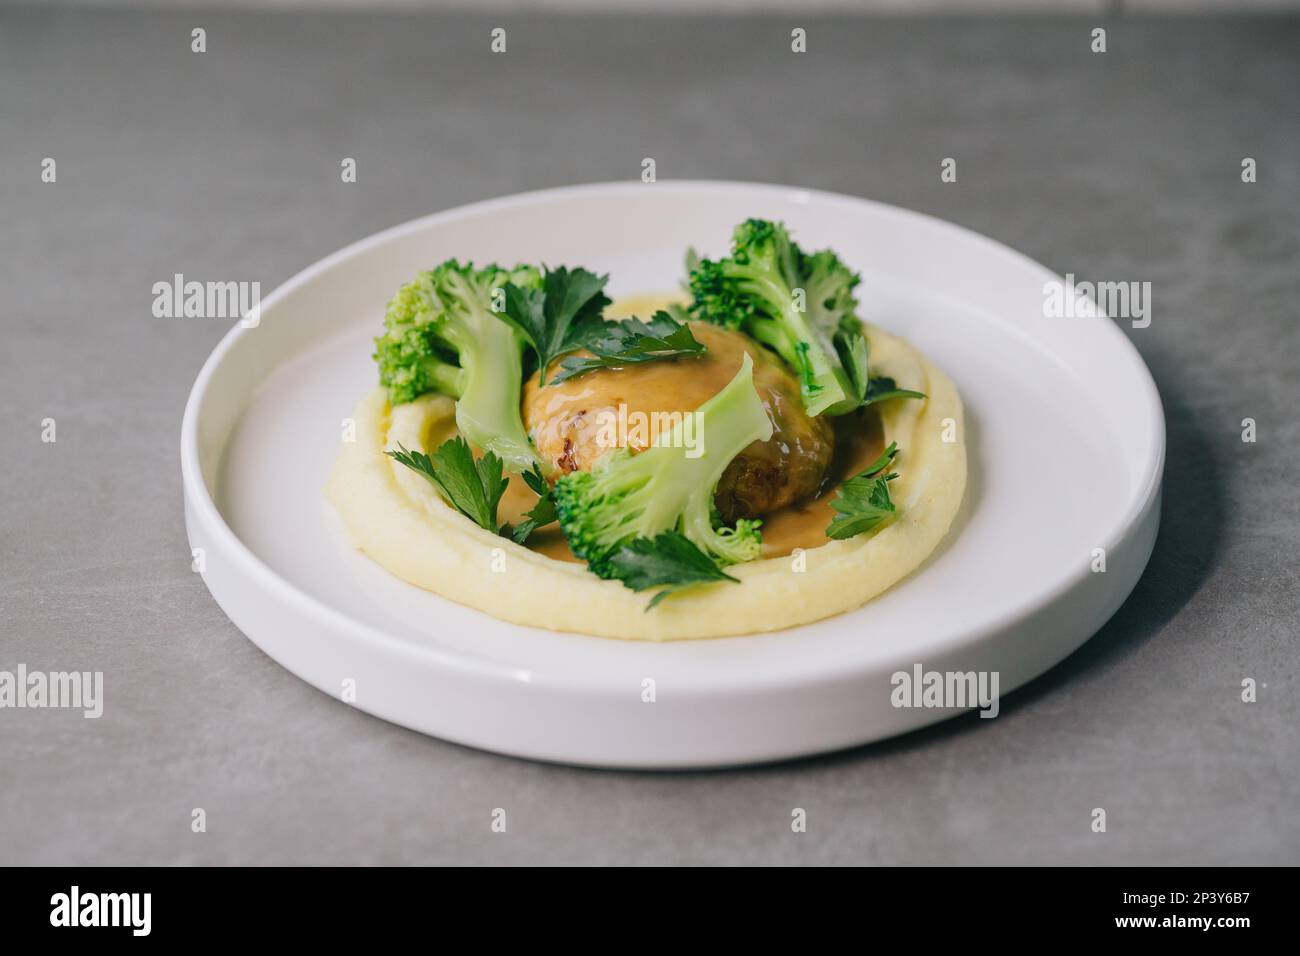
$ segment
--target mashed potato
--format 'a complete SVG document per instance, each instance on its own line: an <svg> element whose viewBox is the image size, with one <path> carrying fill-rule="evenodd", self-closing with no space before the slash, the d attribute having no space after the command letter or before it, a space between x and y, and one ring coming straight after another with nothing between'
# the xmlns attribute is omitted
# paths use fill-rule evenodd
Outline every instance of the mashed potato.
<svg viewBox="0 0 1300 956"><path fill-rule="evenodd" d="M963 408L955 388L947 376L903 340L864 323L871 348L871 370L929 395L926 400L895 400L880 406L884 442L896 441L901 450L891 491L900 516L878 532L728 568L741 583L714 583L675 594L647 613L651 592L633 592L619 582L598 579L581 564L556 559L486 531L444 503L427 480L383 454L398 445L428 452L456 432L452 400L433 394L391 409L381 388L364 398L355 413L356 442L344 444L325 491L341 516L354 545L398 577L457 602L518 624L624 639L663 640L716 637L782 629L818 620L858 607L892 586L920 565L942 541L959 509L966 481Z"/></svg>

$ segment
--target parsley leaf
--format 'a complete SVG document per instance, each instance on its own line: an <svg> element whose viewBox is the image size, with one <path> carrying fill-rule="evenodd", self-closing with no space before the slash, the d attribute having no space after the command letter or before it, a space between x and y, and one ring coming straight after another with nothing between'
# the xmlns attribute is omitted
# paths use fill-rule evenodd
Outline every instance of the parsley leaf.
<svg viewBox="0 0 1300 956"><path fill-rule="evenodd" d="M866 394L862 402L863 407L895 398L926 398L926 394L914 390L898 388L894 379L882 376L869 378Z"/></svg>
<svg viewBox="0 0 1300 956"><path fill-rule="evenodd" d="M887 377L871 377L868 370L869 344L865 336L858 330L842 330L835 335L834 341L860 408L895 398L927 398L923 392L898 388L894 379Z"/></svg>
<svg viewBox="0 0 1300 956"><path fill-rule="evenodd" d="M385 453L397 461L426 477L452 507L486 530L498 534L497 507L510 479L503 477L503 462L496 454L489 452L476 462L469 445L464 438L458 436L443 443L431 457L419 451L409 451L399 443L399 450Z"/></svg>
<svg viewBox="0 0 1300 956"><path fill-rule="evenodd" d="M605 560L602 576L621 580L625 586L635 591L663 587L648 604L645 611L652 610L665 596L696 584L725 580L738 583L737 579L721 571L711 558L680 533L670 530L652 538L636 538L627 542Z"/></svg>
<svg viewBox="0 0 1300 956"><path fill-rule="evenodd" d="M611 301L602 292L609 275L598 276L581 267L570 271L566 266L546 271L541 288L521 288L509 282L504 288L504 306L501 317L520 331L537 356L540 383L545 385L545 376L550 366L558 357L581 347L581 342L601 320L604 309Z"/></svg>
<svg viewBox="0 0 1300 956"><path fill-rule="evenodd" d="M553 385L595 369L622 366L703 353L706 347L695 339L688 325L676 321L668 312L661 310L656 312L648 323L634 317L618 322L604 323L604 327L592 327L581 346L594 354L590 356L572 356L563 361L561 371L551 380Z"/></svg>
<svg viewBox="0 0 1300 956"><path fill-rule="evenodd" d="M892 464L898 452L896 442L892 444L863 472L844 481L839 487L837 497L830 504L837 513L826 530L827 538L846 539L873 530L897 516L897 510L890 497L888 483L897 477L896 473L883 474Z"/></svg>
<svg viewBox="0 0 1300 956"><path fill-rule="evenodd" d="M525 520L511 530L511 537L517 544L523 544L537 528L553 523L558 519L551 488L537 465L531 469L523 474L523 479L538 496L538 501L526 515Z"/></svg>

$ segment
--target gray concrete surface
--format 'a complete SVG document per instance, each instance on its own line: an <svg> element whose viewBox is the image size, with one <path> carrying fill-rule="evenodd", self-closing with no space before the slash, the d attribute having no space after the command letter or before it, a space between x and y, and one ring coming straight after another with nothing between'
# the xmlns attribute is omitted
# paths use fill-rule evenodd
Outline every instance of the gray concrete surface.
<svg viewBox="0 0 1300 956"><path fill-rule="evenodd" d="M99 721L58 710L0 710L0 863L1300 863L1297 707L1297 383L1300 379L1300 221L1300 20L1109 21L1109 53L1088 52L1090 21L807 21L809 53L788 54L789 20L508 19L509 54L488 54L489 19L1 10L0 22L0 425L0 669L103 670L107 708ZM190 570L179 489L178 430L188 387L227 323L154 319L150 286L173 275L260 280L267 289L336 247L400 220L476 199L564 183L636 177L647 154L663 178L710 177L792 183L864 195L942 216L1000 239L1065 273L1154 282L1154 324L1130 333L1160 383L1170 425L1165 518L1152 564L1129 602L1099 635L1059 668L1005 701L998 720L963 719L878 746L796 763L741 771L649 775L578 770L506 759L421 737L341 705L296 680L240 636ZM359 183L339 183L341 157L359 158ZM939 183L943 156L959 159L958 184ZM492 835L488 814L509 807L509 833ZM807 808L808 833L789 832L793 806ZM208 52L190 52L191 27L208 29ZM1258 160L1258 183L1240 182L1244 156ZM1107 809L1107 833L1090 832L1091 808ZM1239 440L1244 417L1258 421L1257 443ZM1240 700L1245 677L1260 682L1257 703ZM40 182L45 156L57 159L57 183ZM57 443L40 441L42 419L57 420ZM207 833L190 832L194 807L207 811Z"/></svg>

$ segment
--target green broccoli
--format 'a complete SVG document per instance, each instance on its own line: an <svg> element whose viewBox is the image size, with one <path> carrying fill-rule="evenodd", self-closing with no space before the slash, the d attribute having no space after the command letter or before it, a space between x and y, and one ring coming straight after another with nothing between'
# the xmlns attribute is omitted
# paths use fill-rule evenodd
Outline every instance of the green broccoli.
<svg viewBox="0 0 1300 956"><path fill-rule="evenodd" d="M862 337L853 291L861 279L828 250L807 255L795 244L782 224L751 218L734 229L731 256L717 260L701 259L693 263L688 281L694 299L689 311L697 318L744 332L773 349L798 373L804 404L810 414L843 414L860 405L860 391L845 364L854 342Z"/></svg>
<svg viewBox="0 0 1300 956"><path fill-rule="evenodd" d="M530 265L506 270L492 264L480 270L451 258L402 287L389 303L385 315L385 332L375 340L381 382L393 404L407 403L432 390L456 399L456 420L460 432L473 446L497 454L512 471L523 472L540 462L527 436L520 413L524 340L517 330L497 315L493 306L504 302L504 287L541 288L542 274Z"/></svg>
<svg viewBox="0 0 1300 956"><path fill-rule="evenodd" d="M589 472L574 472L558 479L553 494L560 524L574 554L587 561L592 571L604 578L624 577L614 558L620 547L637 539L653 539L665 532L676 531L720 565L739 563L757 559L761 543L758 521L740 520L734 529L718 526L713 500L718 481L733 458L752 442L769 440L774 429L753 382L752 361L747 354L736 377L695 412L696 435L703 438L703 448L688 449L684 437L685 421L660 434L652 446L636 454L625 448L600 458Z"/></svg>

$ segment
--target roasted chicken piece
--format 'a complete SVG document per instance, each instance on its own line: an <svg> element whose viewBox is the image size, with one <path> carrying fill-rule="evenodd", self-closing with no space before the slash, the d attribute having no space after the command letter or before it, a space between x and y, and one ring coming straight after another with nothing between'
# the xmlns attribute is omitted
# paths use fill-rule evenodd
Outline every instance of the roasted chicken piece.
<svg viewBox="0 0 1300 956"><path fill-rule="evenodd" d="M832 429L824 418L809 418L801 400L798 384L780 360L745 335L705 323L692 322L692 333L708 350L701 355L593 371L555 385L539 387L536 373L524 386L523 421L539 453L563 473L589 469L599 457L624 446L643 451L659 433L682 421L683 444L688 448L705 437L694 435L689 414L732 381L747 351L754 361L754 382L775 428L771 440L753 443L731 462L719 482L714 502L728 524L741 517L757 517L817 493L825 478L835 449Z"/></svg>

